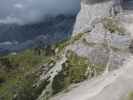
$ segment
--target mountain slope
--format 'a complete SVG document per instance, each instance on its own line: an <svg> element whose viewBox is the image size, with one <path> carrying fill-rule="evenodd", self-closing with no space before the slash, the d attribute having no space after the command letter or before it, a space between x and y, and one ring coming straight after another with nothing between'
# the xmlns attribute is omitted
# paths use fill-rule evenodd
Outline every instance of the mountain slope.
<svg viewBox="0 0 133 100"><path fill-rule="evenodd" d="M132 83L133 81L132 72L133 70L132 65L133 41L132 39L133 15L130 11L123 10L122 12L116 12L113 5L114 4L113 0L104 0L100 2L98 1L88 2L81 2L81 11L79 12L73 32L72 37L68 38L53 45L45 47L34 48L30 50L23 56L23 53L17 54L12 54L8 56L9 60L5 59L0 59L0 64L5 66L5 62L10 62L10 58L13 63L20 68L20 72L24 71L20 76L23 80L19 86L16 82L18 78L14 77L12 73L9 76L15 80L15 84L7 81L7 83L11 85L11 89L9 88L4 89L8 96L4 96L3 98L9 97L14 99L12 100L76 100L113 100L132 100L133 87ZM45 40L45 37L41 36L36 39L38 40ZM22 70L27 68L28 66L29 70ZM6 82L1 80L2 84ZM20 64L16 64L17 60ZM18 87L17 91L14 87ZM100 8L104 9L102 12ZM87 8L93 8L94 10ZM31 77L35 75L35 78ZM4 100L10 100L9 98ZM7 65L10 66L10 63Z"/></svg>
<svg viewBox="0 0 133 100"><path fill-rule="evenodd" d="M82 78L81 76L81 80L76 83L72 83L67 87L62 88L62 92L61 92L50 99L51 100L100 100L108 100L106 99L113 100L128 100L128 95L133 92L132 81L133 81L131 76L132 68L131 66L132 62L132 52L131 54L132 48L132 30L131 30L133 26L132 19L132 13L127 11L123 10L123 12L115 14L115 11L111 12L110 13L110 8L112 11L112 1L102 2L102 3L90 4L85 4L81 2L82 7L77 19L75 28L74 33L72 38L79 37L75 42L67 43L66 44L63 50L65 55L69 55L70 54L66 51L71 51L75 53L80 57L87 58L89 62L88 67L88 71L86 68L86 73L89 72L89 75L85 82L82 83ZM74 67L71 65L76 65L77 69L80 68L75 61L74 63L69 65L69 59L67 58L66 62L62 64L62 71L60 72L60 70L56 70L55 72L59 72L55 77L52 84L54 84L54 82L57 78L57 82L58 82L58 78L56 77L60 77L60 75L64 75L60 73L71 73L72 72L65 72L65 65L69 68ZM48 96L45 94L47 90L44 91L40 97L39 100L43 100L43 99ZM62 81L68 82L67 78L64 78ZM73 73L77 73L81 74L76 70L74 70ZM59 82L59 86L66 83L60 82ZM102 13L99 12L100 8L103 8ZM109 9L104 9L104 7L106 8L107 7ZM91 9L94 8L94 11L92 10ZM72 62L74 58L72 57ZM77 60L77 62L81 62L79 61ZM82 67L85 65L81 65ZM69 78L71 79L70 75L69 77ZM72 80L75 80L76 76L75 78ZM92 8L88 9L90 7ZM127 26L130 25L130 27ZM67 76L68 78L67 74L65 74ZM82 34L84 35L79 35Z"/></svg>
<svg viewBox="0 0 133 100"><path fill-rule="evenodd" d="M3 49L7 49L6 50L11 52L15 51L19 51L30 47L33 47L33 43L34 45L36 41L40 39L39 38L44 38L40 40L42 40L45 44L51 44L65 39L71 36L71 31L73 30L73 26L75 21L75 16L69 16L59 15L55 17L51 17L45 18L43 22L36 23L23 25L11 24L0 24L0 48ZM8 41L8 45L7 43Z"/></svg>

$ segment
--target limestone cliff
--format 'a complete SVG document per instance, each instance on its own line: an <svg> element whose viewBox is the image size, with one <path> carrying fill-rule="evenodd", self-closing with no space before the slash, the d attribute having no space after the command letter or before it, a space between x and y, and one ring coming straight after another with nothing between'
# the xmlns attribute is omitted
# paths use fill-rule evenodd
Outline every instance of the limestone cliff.
<svg viewBox="0 0 133 100"><path fill-rule="evenodd" d="M77 17L77 20L74 28L73 33L83 32L86 31L90 31L95 23L101 18L108 17L106 16L111 16L122 12L122 10L123 0L116 0L118 1L114 0L81 0L81 9Z"/></svg>
<svg viewBox="0 0 133 100"><path fill-rule="evenodd" d="M62 44L60 48L63 47L61 56L63 55L56 65L49 74L52 78L51 84L55 84L61 86L61 91L59 88L60 93L51 98L50 100L100 100L108 100L106 99L113 100L120 100L126 97L126 93L132 91L133 87L132 88L131 82L124 83L124 81L119 80L126 80L128 81L127 77L126 72L120 72L125 70L129 71L128 67L123 67L123 63L127 62L131 55L132 51L132 35L133 21L132 12L128 10L123 8L123 4L125 1L104 0L81 0L81 9L78 15L73 32L73 37L68 41ZM89 61L87 69L84 63L80 61L82 57ZM39 98L39 100L42 100L46 97L46 89ZM87 80L86 78L82 80L82 75L86 75L87 72ZM119 85L117 90L119 91L115 92L116 85ZM86 72L82 71L85 66ZM76 69L72 70L75 64ZM74 52L74 57L70 54ZM81 63L83 65L79 65L77 62ZM72 74L77 72L79 74ZM61 76L64 76L62 80ZM60 82L60 79L64 82ZM80 84L74 84L78 82ZM105 90L108 86L110 87ZM78 80L76 82L73 80ZM71 73L70 75L69 77L69 73ZM121 76L125 75L125 77ZM129 78L133 79L133 77ZM64 84L63 86L62 88L62 84ZM119 87L122 86L123 88ZM46 75L42 76L43 77Z"/></svg>
<svg viewBox="0 0 133 100"><path fill-rule="evenodd" d="M80 32L84 31L87 27L89 31L91 29L91 25L95 22L96 19L102 18L106 16L110 16L110 11L112 7L113 3L113 2L109 0L109 1L104 2L100 2L96 3L98 2L95 0L96 1L95 3L94 0L87 0L89 1L85 0L81 0L81 9L77 17L77 19L73 32L74 33Z"/></svg>

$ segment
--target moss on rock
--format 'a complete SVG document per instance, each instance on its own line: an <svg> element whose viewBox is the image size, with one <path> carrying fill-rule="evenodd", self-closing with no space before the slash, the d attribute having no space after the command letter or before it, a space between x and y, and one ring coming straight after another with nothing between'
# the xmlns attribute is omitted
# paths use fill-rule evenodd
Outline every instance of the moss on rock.
<svg viewBox="0 0 133 100"><path fill-rule="evenodd" d="M127 100L133 100L133 92L130 92L128 95L128 96Z"/></svg>
<svg viewBox="0 0 133 100"><path fill-rule="evenodd" d="M105 19L104 17L102 21L105 28L106 29L112 33L119 33L119 35L125 35L126 29L125 31L124 27L120 26L118 22L118 21L111 17L106 17Z"/></svg>
<svg viewBox="0 0 133 100"><path fill-rule="evenodd" d="M67 47L69 45L74 43L74 42L79 40L84 34L85 33L79 33L79 34L75 36L70 38L71 39L67 39L56 44L56 48L58 49L58 52L63 51L65 47Z"/></svg>

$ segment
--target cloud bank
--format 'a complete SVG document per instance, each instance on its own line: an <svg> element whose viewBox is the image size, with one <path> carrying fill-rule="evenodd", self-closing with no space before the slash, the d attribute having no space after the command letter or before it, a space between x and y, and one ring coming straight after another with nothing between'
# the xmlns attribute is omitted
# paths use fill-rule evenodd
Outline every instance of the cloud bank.
<svg viewBox="0 0 133 100"><path fill-rule="evenodd" d="M3 23L11 23L15 22L26 23L37 21L39 21L43 18L48 15L52 15L65 14L75 14L79 11L80 7L80 0L0 0L0 22Z"/></svg>

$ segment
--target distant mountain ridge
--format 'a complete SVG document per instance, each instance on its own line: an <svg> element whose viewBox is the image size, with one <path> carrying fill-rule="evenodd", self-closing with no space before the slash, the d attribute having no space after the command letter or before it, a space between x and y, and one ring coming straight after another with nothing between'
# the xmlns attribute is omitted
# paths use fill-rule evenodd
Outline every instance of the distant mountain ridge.
<svg viewBox="0 0 133 100"><path fill-rule="evenodd" d="M0 47L2 50L3 52L3 49L6 49L6 51L18 51L22 49L29 48L27 47L32 47L34 43L34 40L38 40L38 38L42 37L44 38L45 36L44 42L47 44L53 43L58 41L63 40L63 39L68 37L71 36L71 31L73 30L73 26L75 21L75 16L69 16L59 15L55 17L48 17L44 19L44 21L37 23L23 25L11 24L0 24ZM18 43L16 44L14 46L14 43ZM9 42L8 43L8 44L5 43Z"/></svg>

